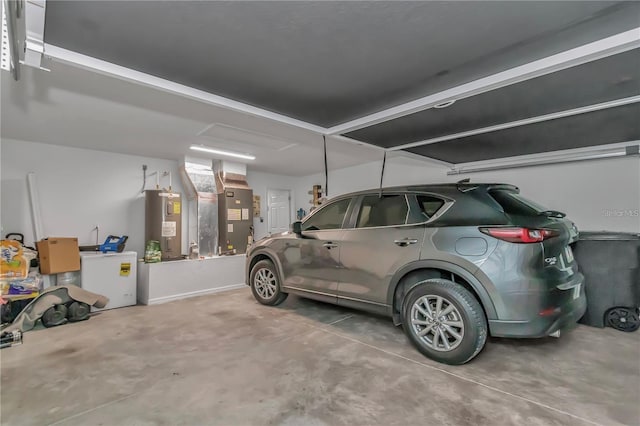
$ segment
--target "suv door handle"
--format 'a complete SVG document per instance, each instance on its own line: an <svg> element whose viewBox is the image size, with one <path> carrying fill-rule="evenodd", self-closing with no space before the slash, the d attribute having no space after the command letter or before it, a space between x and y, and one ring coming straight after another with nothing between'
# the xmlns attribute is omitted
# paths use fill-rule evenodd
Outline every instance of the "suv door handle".
<svg viewBox="0 0 640 426"><path fill-rule="evenodd" d="M405 239L394 240L394 243L399 246L402 247L403 247L407 246L411 244L415 244L419 241L417 239L409 238L403 238Z"/></svg>
<svg viewBox="0 0 640 426"><path fill-rule="evenodd" d="M328 249L337 248L338 246L338 245L331 242L327 242L323 244L323 248L324 247Z"/></svg>

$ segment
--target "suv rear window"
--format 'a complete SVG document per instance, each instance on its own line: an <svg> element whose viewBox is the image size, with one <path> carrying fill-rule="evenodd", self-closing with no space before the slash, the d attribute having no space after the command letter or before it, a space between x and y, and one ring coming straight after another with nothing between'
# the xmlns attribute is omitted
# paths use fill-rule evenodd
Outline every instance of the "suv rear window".
<svg viewBox="0 0 640 426"><path fill-rule="evenodd" d="M405 225L408 211L408 206L404 195L385 195L381 197L377 195L369 195L364 197L358 218L357 224L357 228Z"/></svg>
<svg viewBox="0 0 640 426"><path fill-rule="evenodd" d="M444 205L444 200L430 196L422 195L417 195L417 199L422 215L429 219Z"/></svg>
<svg viewBox="0 0 640 426"><path fill-rule="evenodd" d="M492 190L488 192L492 197L503 209L506 214L522 216L535 216L543 212L548 210L548 209L522 196L518 193L512 191L502 190Z"/></svg>

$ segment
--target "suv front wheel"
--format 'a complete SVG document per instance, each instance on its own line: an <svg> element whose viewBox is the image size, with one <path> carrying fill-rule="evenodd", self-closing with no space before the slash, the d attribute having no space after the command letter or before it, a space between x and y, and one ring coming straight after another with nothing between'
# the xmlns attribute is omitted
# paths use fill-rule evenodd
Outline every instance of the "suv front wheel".
<svg viewBox="0 0 640 426"><path fill-rule="evenodd" d="M455 365L466 363L475 357L484 347L487 337L487 324L482 308L477 300L469 291L459 284L443 279L430 279L422 282L412 289L406 297L403 306L403 327L409 339L416 348L426 356L439 362Z"/></svg>
<svg viewBox="0 0 640 426"><path fill-rule="evenodd" d="M251 270L250 277L250 285L254 298L261 304L274 306L280 304L287 298L288 294L281 291L280 283L275 266L270 260L261 260L255 264Z"/></svg>

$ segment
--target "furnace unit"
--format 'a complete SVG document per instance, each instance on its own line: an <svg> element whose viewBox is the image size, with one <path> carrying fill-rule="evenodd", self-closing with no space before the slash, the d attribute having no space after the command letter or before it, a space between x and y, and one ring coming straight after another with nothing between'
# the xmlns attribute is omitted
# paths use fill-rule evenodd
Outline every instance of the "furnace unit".
<svg viewBox="0 0 640 426"><path fill-rule="evenodd" d="M252 242L253 210L253 191L249 188L246 178L246 165L219 161L214 164L218 192L219 222L219 244L221 253L225 253L235 250L236 253L245 253L248 245Z"/></svg>
<svg viewBox="0 0 640 426"><path fill-rule="evenodd" d="M145 190L145 243L152 239L160 242L163 261L181 259L182 257L181 245L182 241L181 230L181 223L182 201L180 193L163 190Z"/></svg>

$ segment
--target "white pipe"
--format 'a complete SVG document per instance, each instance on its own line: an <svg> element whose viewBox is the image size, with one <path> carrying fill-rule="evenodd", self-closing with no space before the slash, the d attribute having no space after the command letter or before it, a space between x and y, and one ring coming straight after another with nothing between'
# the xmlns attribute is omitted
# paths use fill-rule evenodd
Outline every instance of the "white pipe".
<svg viewBox="0 0 640 426"><path fill-rule="evenodd" d="M34 241L40 241L45 237L44 234L40 210L39 197L38 197L36 176L34 172L27 173L27 179L29 194L30 201L31 213L34 229Z"/></svg>

